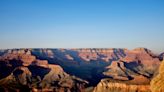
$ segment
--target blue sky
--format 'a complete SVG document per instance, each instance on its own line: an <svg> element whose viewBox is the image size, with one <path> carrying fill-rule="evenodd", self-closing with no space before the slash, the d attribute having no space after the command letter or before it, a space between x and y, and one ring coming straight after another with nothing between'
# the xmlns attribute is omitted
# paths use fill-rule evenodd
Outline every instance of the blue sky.
<svg viewBox="0 0 164 92"><path fill-rule="evenodd" d="M9 48L87 48L85 47L92 48L125 48L132 49L138 47L145 47L150 49L156 52L160 52L164 51L164 0L0 0L0 49Z"/></svg>

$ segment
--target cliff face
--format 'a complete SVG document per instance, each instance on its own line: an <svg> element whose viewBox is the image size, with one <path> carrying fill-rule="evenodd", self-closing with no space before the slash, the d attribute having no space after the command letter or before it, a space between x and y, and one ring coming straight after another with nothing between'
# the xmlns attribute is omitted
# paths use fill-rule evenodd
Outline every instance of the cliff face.
<svg viewBox="0 0 164 92"><path fill-rule="evenodd" d="M164 61L162 61L162 62L159 69L159 74L154 78L153 79L151 82L151 88L152 92L164 92Z"/></svg>
<svg viewBox="0 0 164 92"><path fill-rule="evenodd" d="M126 56L116 61L113 61L110 65L106 67L103 73L105 76L110 77L114 79L123 80L136 80L137 77L143 75L141 76L145 76L145 80L147 77L147 79L151 78L156 71L156 68L157 70L160 63L159 59L148 50L147 49L143 49L139 48L141 49L137 49L130 51L126 52Z"/></svg>
<svg viewBox="0 0 164 92"><path fill-rule="evenodd" d="M61 60L74 61L79 62L83 61L81 62L88 62L95 61L99 60L97 61L110 62L112 60L118 60L118 59L123 57L127 55L125 53L126 49L118 49L112 48L114 49L93 48L84 48L82 49L32 49L32 54L39 56L37 57L52 58L57 58Z"/></svg>
<svg viewBox="0 0 164 92"><path fill-rule="evenodd" d="M141 85L131 84L127 82L122 82L124 81L120 82L122 81L117 82L119 81L111 81L107 79L105 79L101 80L101 81L97 86L97 88L96 86L93 92L151 92L149 85Z"/></svg>

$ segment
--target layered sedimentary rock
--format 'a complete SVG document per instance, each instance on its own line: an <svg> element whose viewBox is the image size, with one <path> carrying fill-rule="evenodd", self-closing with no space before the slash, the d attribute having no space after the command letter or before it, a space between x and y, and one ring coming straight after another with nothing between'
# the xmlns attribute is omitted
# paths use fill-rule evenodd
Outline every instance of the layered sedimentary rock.
<svg viewBox="0 0 164 92"><path fill-rule="evenodd" d="M86 61L96 60L100 60L108 62L111 60L116 60L125 56L125 53L126 49L77 49L78 53L79 53L79 57ZM75 50L76 52L76 49Z"/></svg>
<svg viewBox="0 0 164 92"><path fill-rule="evenodd" d="M16 63L22 64L24 66L28 66L37 58L34 56L30 54L32 53L28 50L22 50L24 49L20 50L8 50L7 53L3 53L5 54L0 57L0 61L15 61L13 60L18 61Z"/></svg>
<svg viewBox="0 0 164 92"><path fill-rule="evenodd" d="M93 92L151 92L150 87L147 83L147 85L140 84L142 85L138 85L125 81L127 82L121 81L111 81L107 79L105 79L101 80L101 81L97 86L97 88L96 86Z"/></svg>
<svg viewBox="0 0 164 92"><path fill-rule="evenodd" d="M87 83L87 81L85 81L76 77L70 75L65 72L61 66L53 64L49 64L47 60L42 60L36 59L36 56L32 55L31 56L31 51L27 50L10 50L2 56L0 58L0 70L1 68L0 77L1 75L0 84L0 91L22 91L20 92L31 90L36 92L45 91L50 91L61 92L65 91L69 92L74 91L80 92L85 89L84 88L84 87Z"/></svg>
<svg viewBox="0 0 164 92"><path fill-rule="evenodd" d="M152 92L164 92L164 61L162 61L162 62L159 69L159 74L154 78L153 79L151 82L151 88Z"/></svg>
<svg viewBox="0 0 164 92"><path fill-rule="evenodd" d="M113 61L110 65L106 67L105 71L102 73L106 76L112 77L113 79L124 80L134 80L136 77L141 75L146 77L147 79L151 78L156 71L156 69L158 69L160 62L159 58L156 57L158 56L156 56L149 50L142 48L137 48L139 49L135 49L131 51L129 51L127 52L125 57L120 59L116 61Z"/></svg>

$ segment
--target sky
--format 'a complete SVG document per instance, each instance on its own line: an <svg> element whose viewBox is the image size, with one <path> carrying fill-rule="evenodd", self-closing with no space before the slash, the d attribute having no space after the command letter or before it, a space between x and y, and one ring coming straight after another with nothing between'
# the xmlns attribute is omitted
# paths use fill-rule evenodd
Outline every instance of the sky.
<svg viewBox="0 0 164 92"><path fill-rule="evenodd" d="M164 0L0 0L0 49L21 48L122 48L133 49L139 47L144 47L152 50L155 52L164 52Z"/></svg>

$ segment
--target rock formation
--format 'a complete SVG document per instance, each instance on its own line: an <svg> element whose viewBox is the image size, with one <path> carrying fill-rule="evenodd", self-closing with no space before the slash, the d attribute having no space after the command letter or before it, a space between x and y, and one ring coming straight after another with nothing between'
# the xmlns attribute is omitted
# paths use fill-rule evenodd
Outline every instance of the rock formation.
<svg viewBox="0 0 164 92"><path fill-rule="evenodd" d="M101 80L101 81L97 86L97 88L96 86L93 92L151 92L150 88L148 84L146 85L138 85L131 83L127 81L126 82L122 81L113 81L109 79L105 79Z"/></svg>
<svg viewBox="0 0 164 92"><path fill-rule="evenodd" d="M151 82L151 88L152 92L164 92L164 61L162 61L162 62L159 69L159 74L154 78L153 79Z"/></svg>
<svg viewBox="0 0 164 92"><path fill-rule="evenodd" d="M30 50L10 50L10 51L6 53L0 57L0 66L1 72L0 77L1 75L0 84L0 91L10 91L8 92L15 91L21 91L21 92L29 90L29 91L32 90L37 92L40 91L50 91L61 92L65 91L69 92L73 91L82 92L83 89L84 91L84 87L87 83L88 82L81 79L80 80L76 77L70 75L65 72L61 66L53 64L49 64L47 60L44 60L36 59L36 56L32 55ZM3 71L1 70L11 70L9 71ZM5 72L7 72L8 73L4 75Z"/></svg>
<svg viewBox="0 0 164 92"><path fill-rule="evenodd" d="M52 91L61 92L65 91L70 92L83 92L86 88L90 90L90 88L96 87L93 91L98 92L101 90L100 89L106 90L116 88L119 92L121 88L126 88L123 92L128 90L137 91L141 91L146 90L150 91L149 86L150 81L158 68L160 64L161 57L163 57L163 53L159 56L153 53L149 50L145 48L139 48L132 50L112 48L113 49L103 48L85 48L81 49L14 49L0 50L0 90L13 91L23 91L23 89L36 91ZM109 84L113 85L115 86L109 86ZM139 90L139 87L143 89ZM108 85L106 86L101 86L102 85Z"/></svg>
<svg viewBox="0 0 164 92"><path fill-rule="evenodd" d="M139 49L135 49L131 51L125 52L127 53L125 57L120 59L116 61L113 61L110 65L106 67L104 72L102 73L106 76L114 78L112 79L125 80L134 80L136 77L141 75L148 79L151 78L156 71L156 68L157 70L160 63L159 57L158 59L154 54L153 55L151 51L143 48L137 48Z"/></svg>

